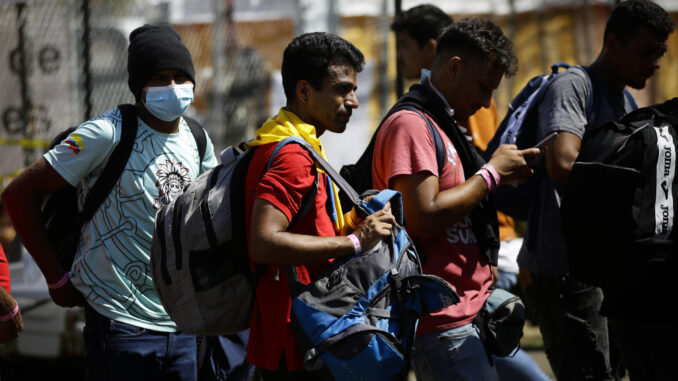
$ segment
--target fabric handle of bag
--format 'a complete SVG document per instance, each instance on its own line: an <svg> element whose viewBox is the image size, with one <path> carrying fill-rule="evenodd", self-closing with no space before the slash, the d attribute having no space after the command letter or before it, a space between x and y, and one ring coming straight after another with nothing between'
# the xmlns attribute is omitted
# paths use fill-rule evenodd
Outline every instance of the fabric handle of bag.
<svg viewBox="0 0 678 381"><path fill-rule="evenodd" d="M319 166L331 179L339 188L342 191L347 195L357 210L359 209L367 215L368 214L362 205L360 197L354 189L348 184L344 178L340 176L324 158L307 142L301 138L295 136L291 136L284 139L279 143L279 147L293 142L298 144L308 152Z"/></svg>
<svg viewBox="0 0 678 381"><path fill-rule="evenodd" d="M413 103L403 102L403 103L394 108L393 112L403 110L408 110L414 112L420 116L425 122L430 133L433 141L436 153L436 158L439 177L442 173L442 171L447 158L444 144L440 135L435 127L430 120L420 111L416 107Z"/></svg>
<svg viewBox="0 0 678 381"><path fill-rule="evenodd" d="M384 334L384 330L377 328L375 328L365 324L355 324L342 332L333 336L329 337L321 342L319 345L311 349L304 354L304 363L315 361L315 359L319 357L333 346L351 336L360 335L366 335L373 334L381 337L400 353L403 349L393 338Z"/></svg>
<svg viewBox="0 0 678 381"><path fill-rule="evenodd" d="M311 146L303 139L296 137L289 137L282 140L279 144L282 145L294 142L298 144L308 152L309 152L316 162L339 188L343 192L348 195L357 211L363 217L382 209L391 200L395 201L392 205L392 209L397 220L401 225L403 220L402 203L399 192L389 189L381 191L371 199L375 201L371 204L363 202L355 191L342 176L338 174L326 160Z"/></svg>
<svg viewBox="0 0 678 381"><path fill-rule="evenodd" d="M600 102L597 89L599 88L600 84L599 76L592 72L591 68L587 66L574 66L581 70L586 75L589 87L589 97L587 103L587 110L586 114L588 123L594 122L598 115L599 114ZM632 110L636 110L638 107L636 101L628 90L624 87L623 92L624 96L630 105ZM594 128L599 126L589 126Z"/></svg>
<svg viewBox="0 0 678 381"><path fill-rule="evenodd" d="M296 214L293 217L288 226L287 231L291 230L296 223L305 215L309 212L311 208L314 204L315 198L317 194L318 188L318 179L317 176L309 191L302 198L300 207ZM270 156L266 166L265 171L269 170L273 162L273 160L278 153L282 147L289 143L294 142L298 142L295 140L284 139L278 143L273 151Z"/></svg>
<svg viewBox="0 0 678 381"><path fill-rule="evenodd" d="M80 214L79 222L83 224L90 220L96 211L112 190L122 173L126 165L132 150L137 131L138 125L135 106L130 104L117 105L122 117L121 138L110 156L104 169L85 199L83 210Z"/></svg>
<svg viewBox="0 0 678 381"><path fill-rule="evenodd" d="M196 142L197 147L199 156L199 168L202 167L202 162L203 162L206 150L206 134L201 124L196 120L187 116L183 116Z"/></svg>
<svg viewBox="0 0 678 381"><path fill-rule="evenodd" d="M390 202L392 213L401 226L404 218L401 194L397 191L389 189L384 189L372 197L368 203L361 201L362 205L367 209L370 214L374 213L384 208L386 204Z"/></svg>

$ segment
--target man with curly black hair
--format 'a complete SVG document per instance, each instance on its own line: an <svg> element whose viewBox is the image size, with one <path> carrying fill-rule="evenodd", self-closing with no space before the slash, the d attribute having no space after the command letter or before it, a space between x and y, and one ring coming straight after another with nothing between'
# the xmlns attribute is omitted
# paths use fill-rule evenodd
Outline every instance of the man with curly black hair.
<svg viewBox="0 0 678 381"><path fill-rule="evenodd" d="M550 85L539 105L538 126L540 138L557 131L557 135L545 148L545 162L548 174L539 185L539 195L531 210L524 244L518 259L521 269L521 282L524 287L525 300L541 330L548 359L558 380L615 380L618 366L610 361L610 344L607 319L599 314L599 310L612 319L615 326L611 334L618 336L623 359L630 372L632 379L673 379L675 374L669 354L657 343L667 338L676 342L676 328L664 330L659 326L645 323L661 321L665 301L654 297L659 290L605 290L604 297L601 289L583 283L569 276L566 249L560 223L560 200L586 131L621 117L636 108L633 98L624 92L626 85L640 90L659 67L659 62L667 49L667 38L674 28L674 23L666 12L655 3L643 0L623 1L614 8L606 25L602 50L594 62L587 68L573 67L558 76ZM643 378L642 373L654 376Z"/></svg>
<svg viewBox="0 0 678 381"><path fill-rule="evenodd" d="M437 40L437 51L431 70L422 70L421 83L413 86L400 100L414 106L421 114L405 108L391 113L377 131L372 164L373 185L378 189L389 188L401 191L408 231L419 239L425 261L423 265L424 272L442 277L456 290L461 299L459 303L436 312L420 320L412 360L417 380L498 380L496 370L490 363L482 342L472 322L490 294L493 281L490 266L496 264L499 245L496 210L488 201L489 194L500 184L525 180L531 173L529 166L538 153L538 149L518 150L516 146L500 146L487 165L479 156L457 124L482 107L488 107L493 92L498 86L503 76L515 74L517 63L511 42L495 24L484 18L469 18L453 23ZM445 150L439 155L436 146Z"/></svg>
<svg viewBox="0 0 678 381"><path fill-rule="evenodd" d="M246 360L255 365L257 377L262 380L313 380L317 377L302 368L303 355L297 349L290 322L291 299L288 287L286 267L293 264L301 282L307 284L326 268L332 258L338 258L369 249L390 233L395 220L390 211L382 210L368 217L354 229L349 227L341 210L336 187L323 172L318 171L310 154L297 144L286 144L275 154L277 143L287 137L295 136L303 139L324 157L324 149L318 137L327 131L341 134L345 129L353 111L359 104L355 92L357 88L357 73L362 70L364 59L362 53L349 42L335 35L317 32L297 36L286 48L283 55L282 74L287 103L276 115L268 120L257 130L255 139L246 144L250 147L258 147L253 154L246 181L246 218L249 252L252 262L266 265L257 287ZM302 213L302 202L308 195L313 195L313 204L306 213Z"/></svg>

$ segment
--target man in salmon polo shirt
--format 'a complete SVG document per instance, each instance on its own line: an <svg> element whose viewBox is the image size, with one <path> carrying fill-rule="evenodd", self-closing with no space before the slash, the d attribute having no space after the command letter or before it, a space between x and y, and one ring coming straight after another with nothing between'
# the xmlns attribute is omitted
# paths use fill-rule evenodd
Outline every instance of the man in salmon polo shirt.
<svg viewBox="0 0 678 381"><path fill-rule="evenodd" d="M499 146L489 163L485 164L457 124L456 120L465 120L481 107L489 107L492 94L504 75L511 75L516 71L517 61L510 41L497 26L487 19L471 18L453 23L438 39L436 56L430 71L423 69L420 83L411 88L399 101L414 104L434 126L445 147L445 162L439 173L434 139L422 117L410 110L397 111L385 120L377 135L372 166L373 182L376 188L390 188L402 192L407 230L419 239L424 261L424 272L440 276L453 286L461 298L460 302L420 320L412 361L417 380L498 380L495 368L489 362L483 345L472 322L489 295L493 280L490 265L496 265L499 242L496 211L487 197L497 186L515 181L524 181L531 173L529 165L539 153L539 149L518 150L514 145Z"/></svg>

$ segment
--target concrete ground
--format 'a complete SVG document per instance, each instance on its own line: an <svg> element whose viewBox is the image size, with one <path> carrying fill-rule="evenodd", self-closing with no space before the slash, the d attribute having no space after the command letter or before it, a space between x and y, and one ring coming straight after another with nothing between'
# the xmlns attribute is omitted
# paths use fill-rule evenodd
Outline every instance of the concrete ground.
<svg viewBox="0 0 678 381"><path fill-rule="evenodd" d="M543 350L543 342L539 328L531 324L527 320L523 332L523 338L521 341L521 345L547 376L554 380L555 378L544 351Z"/></svg>

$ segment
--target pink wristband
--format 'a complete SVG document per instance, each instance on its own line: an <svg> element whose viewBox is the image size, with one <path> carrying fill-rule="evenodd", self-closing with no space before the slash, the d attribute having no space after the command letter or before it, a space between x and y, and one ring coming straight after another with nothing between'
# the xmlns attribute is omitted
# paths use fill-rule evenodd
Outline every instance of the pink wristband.
<svg viewBox="0 0 678 381"><path fill-rule="evenodd" d="M476 174L483 178L486 183L487 186L489 191L492 192L494 189L494 185L493 181L489 172L481 168Z"/></svg>
<svg viewBox="0 0 678 381"><path fill-rule="evenodd" d="M491 174L494 181L495 186L499 186L501 178L499 174L493 166L488 163L486 163L480 168L486 170Z"/></svg>
<svg viewBox="0 0 678 381"><path fill-rule="evenodd" d="M4 322L9 320L15 317L17 314L19 310L19 306L17 302L16 305L12 312L4 316L0 316L0 322Z"/></svg>
<svg viewBox="0 0 678 381"><path fill-rule="evenodd" d="M51 284L48 283L47 285L49 289L57 289L61 287L66 284L69 280L70 279L70 275L69 272L66 272L62 277L60 280L55 283Z"/></svg>
<svg viewBox="0 0 678 381"><path fill-rule="evenodd" d="M358 238L355 234L351 234L347 236L353 242L354 248L354 254L359 254L363 251L362 250L361 244Z"/></svg>

